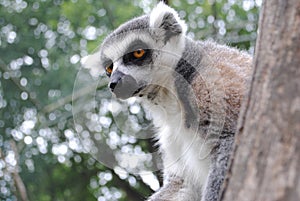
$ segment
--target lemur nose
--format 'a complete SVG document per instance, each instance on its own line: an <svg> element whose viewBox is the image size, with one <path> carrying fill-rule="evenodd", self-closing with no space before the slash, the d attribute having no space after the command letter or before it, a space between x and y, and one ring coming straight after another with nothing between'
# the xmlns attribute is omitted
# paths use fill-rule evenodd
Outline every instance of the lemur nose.
<svg viewBox="0 0 300 201"><path fill-rule="evenodd" d="M124 99L126 99L133 96L138 91L139 87L138 83L137 82L131 75L125 74L117 70L111 75L111 79L108 87L109 87L111 91L115 94L117 98Z"/></svg>
<svg viewBox="0 0 300 201"><path fill-rule="evenodd" d="M109 84L109 87L113 92L117 84L117 82L112 82Z"/></svg>
<svg viewBox="0 0 300 201"><path fill-rule="evenodd" d="M111 90L113 92L117 84L120 84L122 80L122 78L125 74L117 70L112 74L111 78L111 82L109 83L109 87Z"/></svg>

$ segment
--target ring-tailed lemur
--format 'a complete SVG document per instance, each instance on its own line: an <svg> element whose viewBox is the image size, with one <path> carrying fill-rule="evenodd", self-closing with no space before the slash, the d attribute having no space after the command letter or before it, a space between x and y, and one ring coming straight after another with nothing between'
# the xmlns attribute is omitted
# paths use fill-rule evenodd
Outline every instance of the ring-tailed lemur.
<svg viewBox="0 0 300 201"><path fill-rule="evenodd" d="M136 18L122 25L108 36L104 41L99 51L89 57L84 65L102 67L110 79L109 88L118 98L125 99L135 96L140 99L142 103L152 114L154 124L158 129L157 135L164 164L164 184L162 188L148 199L152 201L213 201L218 200L220 190L226 173L241 103L250 76L252 59L250 55L233 48L207 41L194 41L186 36L186 25L178 16L176 11L163 3L159 3L150 14Z"/></svg>

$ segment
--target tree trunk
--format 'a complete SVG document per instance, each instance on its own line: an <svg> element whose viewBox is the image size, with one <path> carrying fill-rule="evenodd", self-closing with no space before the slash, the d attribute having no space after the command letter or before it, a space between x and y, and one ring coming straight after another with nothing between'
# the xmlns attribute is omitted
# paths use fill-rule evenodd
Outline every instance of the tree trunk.
<svg viewBox="0 0 300 201"><path fill-rule="evenodd" d="M229 172L221 198L222 201L243 201L247 200L256 201L296 201L300 200L300 0L265 0L261 14L259 37L257 43L253 78L249 94L246 98L246 103L241 114L239 122L235 147Z"/></svg>

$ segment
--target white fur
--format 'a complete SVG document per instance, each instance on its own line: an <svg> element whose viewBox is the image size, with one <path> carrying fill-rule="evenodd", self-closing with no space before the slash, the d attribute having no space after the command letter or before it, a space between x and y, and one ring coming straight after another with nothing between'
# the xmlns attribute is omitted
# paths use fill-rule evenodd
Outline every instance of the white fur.
<svg viewBox="0 0 300 201"><path fill-rule="evenodd" d="M159 96L159 105L154 105L146 100L143 102L146 109L150 111L153 117L153 123L158 129L157 137L159 140L160 147L163 153L164 169L165 176L171 175L175 175L181 178L184 178L187 183L185 184L188 190L194 185L203 187L206 181L210 165L210 157L202 157L204 154L209 153L211 147L208 146L203 139L199 137L199 133L197 133L192 129L185 128L185 123L183 115L184 112L180 103L176 95L175 87L173 85L172 78L168 78L169 82L165 84L169 86L168 88L169 94L166 96Z"/></svg>

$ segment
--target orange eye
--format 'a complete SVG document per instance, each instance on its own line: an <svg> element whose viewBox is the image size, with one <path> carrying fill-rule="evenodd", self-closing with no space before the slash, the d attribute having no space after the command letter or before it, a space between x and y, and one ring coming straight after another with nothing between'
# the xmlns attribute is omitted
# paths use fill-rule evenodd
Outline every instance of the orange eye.
<svg viewBox="0 0 300 201"><path fill-rule="evenodd" d="M133 52L133 56L138 59L144 56L145 54L145 50L143 49L139 49Z"/></svg>
<svg viewBox="0 0 300 201"><path fill-rule="evenodd" d="M110 65L105 68L106 72L107 75L110 76L113 70L113 64Z"/></svg>

